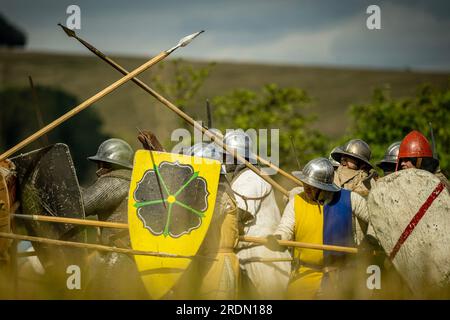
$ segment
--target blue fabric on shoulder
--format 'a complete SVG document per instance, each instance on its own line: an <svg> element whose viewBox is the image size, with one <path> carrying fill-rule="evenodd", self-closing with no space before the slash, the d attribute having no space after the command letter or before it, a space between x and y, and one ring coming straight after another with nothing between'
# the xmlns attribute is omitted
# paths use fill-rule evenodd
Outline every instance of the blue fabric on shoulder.
<svg viewBox="0 0 450 320"><path fill-rule="evenodd" d="M324 206L323 244L343 246L352 246L354 245L352 233L352 213L350 191L342 188L339 192L336 192L332 201ZM326 265L335 258L345 255L344 253L329 251L324 251L324 264Z"/></svg>

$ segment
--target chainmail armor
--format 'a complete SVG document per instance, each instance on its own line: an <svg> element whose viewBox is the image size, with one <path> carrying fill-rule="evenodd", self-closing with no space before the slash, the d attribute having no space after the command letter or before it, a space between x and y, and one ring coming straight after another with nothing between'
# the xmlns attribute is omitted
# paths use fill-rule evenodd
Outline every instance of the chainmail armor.
<svg viewBox="0 0 450 320"><path fill-rule="evenodd" d="M127 217L128 194L131 178L131 170L125 169L119 169L100 176L96 182L89 187L83 190L83 199L86 216L93 215L97 215L99 220L103 221L127 223ZM102 243L112 245L110 236L117 236L121 231L117 229L107 228L102 229ZM126 232L125 237L118 237L124 241L121 246L125 245L129 246L129 238Z"/></svg>

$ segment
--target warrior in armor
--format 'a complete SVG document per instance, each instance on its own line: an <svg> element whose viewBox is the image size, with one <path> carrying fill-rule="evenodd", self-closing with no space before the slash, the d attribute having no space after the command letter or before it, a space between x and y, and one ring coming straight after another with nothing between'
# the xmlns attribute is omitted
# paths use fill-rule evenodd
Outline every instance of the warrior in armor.
<svg viewBox="0 0 450 320"><path fill-rule="evenodd" d="M336 173L334 179L334 183L340 187L356 192L366 198L370 189L370 179L375 178L376 176L376 172L370 162L371 152L370 148L367 143L360 139L353 139L346 143L344 146L335 148L331 153L331 157L340 164L336 170Z"/></svg>
<svg viewBox="0 0 450 320"><path fill-rule="evenodd" d="M371 186L371 179L377 179L377 174L370 162L371 152L370 148L367 143L360 139L353 139L346 143L344 146L335 148L331 153L331 157L336 161L340 163L339 167L335 170L334 181L335 184L340 187L357 193L365 198L367 197ZM363 221L355 216L353 216L353 227L356 244L360 244L367 231L368 225Z"/></svg>
<svg viewBox="0 0 450 320"><path fill-rule="evenodd" d="M402 141L399 148L397 166L397 170L401 170L405 169L414 168L425 170L430 172L436 175L450 192L450 184L448 180L439 168L439 160L433 157L433 152L430 144L424 135L415 130L406 135Z"/></svg>
<svg viewBox="0 0 450 320"><path fill-rule="evenodd" d="M231 188L236 198L237 205L241 209L240 222L240 233L247 236L264 237L274 232L279 223L281 216L276 201L273 189L265 180L242 164L236 163L233 156L227 153L225 155ZM243 280L249 295L264 299L279 299L283 298L289 280L290 266L290 261L276 261L272 262L254 261L258 259L276 259L285 260L291 257L288 251L274 252L262 245L248 244L241 243L238 248L238 255L243 273L247 276ZM234 130L227 133L224 137L223 144L235 149L237 153L252 163L256 163L256 158L252 150L252 139L242 130Z"/></svg>
<svg viewBox="0 0 450 320"><path fill-rule="evenodd" d="M368 215L366 200L357 193L342 189L333 182L334 170L330 161L325 158L317 158L308 162L302 171L294 173L296 177L304 183L304 191L291 199L285 209L280 223L275 232L268 236L266 246L272 250L285 250L279 245L278 240L293 240L301 242L345 246L354 246L354 231L352 227L352 216L356 216L367 223ZM343 272L349 260L348 254L326 251L299 248L295 248L293 269L288 287L287 298L292 299L310 299L323 297L326 292L342 284Z"/></svg>
<svg viewBox="0 0 450 320"><path fill-rule="evenodd" d="M237 299L240 279L239 261L235 251L238 241L239 232L238 229L238 212L234 196L228 183L225 176L225 168L222 164L220 175L214 213L207 233L198 252L199 257L193 263L189 276L193 273L201 280L195 286L195 298L203 299L226 300ZM200 157L214 159L222 162L222 153L214 143L208 144L202 142L194 145L188 151L190 155Z"/></svg>
<svg viewBox="0 0 450 320"><path fill-rule="evenodd" d="M286 203L297 194L303 192L303 187L301 186L297 187L296 187L290 190L289 193L288 197L285 196L284 199ZM338 150L340 150L340 147L334 147L329 155L328 159L332 164L335 171L337 170L340 165L340 163L332 158L331 154ZM298 174L298 172L293 172L292 175Z"/></svg>
<svg viewBox="0 0 450 320"><path fill-rule="evenodd" d="M100 221L127 223L127 209L128 195L134 151L128 143L120 139L113 138L103 142L99 147L97 154L88 158L88 159L97 163L98 169L96 173L98 177L97 181L82 192L86 216L96 215ZM95 298L110 298L114 299L121 298L142 298L144 289L132 257L116 253L98 253L91 261L92 278L88 285L88 295L93 294ZM110 228L101 231L101 242L106 245L121 247L130 247L129 233Z"/></svg>
<svg viewBox="0 0 450 320"><path fill-rule="evenodd" d="M396 168L399 149L401 142L402 141L398 141L393 143L387 148L384 157L378 164L377 162L377 167L378 167L383 170L385 176L394 172Z"/></svg>

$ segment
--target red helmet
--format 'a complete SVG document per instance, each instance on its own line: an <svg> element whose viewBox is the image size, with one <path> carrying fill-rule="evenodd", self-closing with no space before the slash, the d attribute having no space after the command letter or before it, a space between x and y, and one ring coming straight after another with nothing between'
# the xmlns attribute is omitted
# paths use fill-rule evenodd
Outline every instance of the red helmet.
<svg viewBox="0 0 450 320"><path fill-rule="evenodd" d="M419 132L415 130L406 135L404 139L403 139L399 148L398 159L403 158L416 158L433 157L432 149L426 137Z"/></svg>

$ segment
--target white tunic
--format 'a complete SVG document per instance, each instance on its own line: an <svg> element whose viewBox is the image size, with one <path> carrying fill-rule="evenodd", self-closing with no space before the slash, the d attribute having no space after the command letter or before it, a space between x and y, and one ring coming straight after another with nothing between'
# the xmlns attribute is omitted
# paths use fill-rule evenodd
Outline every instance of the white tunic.
<svg viewBox="0 0 450 320"><path fill-rule="evenodd" d="M272 187L266 181L249 169L245 169L232 183L232 189L236 192L235 197L239 208L248 212L255 218L248 223L244 230L247 236L265 237L268 235L273 234L279 224L281 218ZM262 245L239 250L237 254L241 262L241 267L245 269L260 298L265 299L281 299L285 293L289 279L291 268L291 262L259 262L243 263L245 259L254 258L274 258L289 259L291 256L288 251L280 252L273 251ZM268 195L261 200L245 200L237 194L251 198L262 197Z"/></svg>

